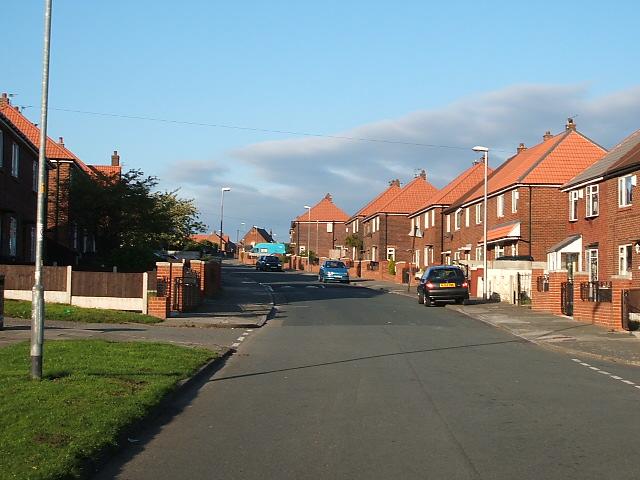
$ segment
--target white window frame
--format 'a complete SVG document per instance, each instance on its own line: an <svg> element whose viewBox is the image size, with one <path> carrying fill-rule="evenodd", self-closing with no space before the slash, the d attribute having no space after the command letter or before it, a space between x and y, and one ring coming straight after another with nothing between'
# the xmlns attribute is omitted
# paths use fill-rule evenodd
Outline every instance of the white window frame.
<svg viewBox="0 0 640 480"><path fill-rule="evenodd" d="M511 208L512 213L517 213L519 204L519 191L520 190L516 189L512 191L512 200L511 198L512 206L512 210Z"/></svg>
<svg viewBox="0 0 640 480"><path fill-rule="evenodd" d="M431 211L431 224L433 228L435 225L435 209Z"/></svg>
<svg viewBox="0 0 640 480"><path fill-rule="evenodd" d="M478 225L482 223L482 203L479 203L475 205L475 221L476 225Z"/></svg>
<svg viewBox="0 0 640 480"><path fill-rule="evenodd" d="M419 216L415 217L416 222L416 226L418 231L421 230L421 218L422 217Z"/></svg>
<svg viewBox="0 0 640 480"><path fill-rule="evenodd" d="M599 253L598 249L587 249L585 253L586 260L587 264L587 270L589 274L589 280L594 281L598 279L599 273ZM592 259L595 258L595 262L596 270L594 273L592 270Z"/></svg>
<svg viewBox="0 0 640 480"><path fill-rule="evenodd" d="M429 227L430 222L429 221L429 212L425 213L424 219L425 229L428 229Z"/></svg>
<svg viewBox="0 0 640 480"><path fill-rule="evenodd" d="M415 250L415 255L414 262L416 266L419 266L420 264L420 250L418 249Z"/></svg>
<svg viewBox="0 0 640 480"><path fill-rule="evenodd" d="M20 149L18 144L14 142L12 145L12 152L11 175L16 178L19 178Z"/></svg>
<svg viewBox="0 0 640 480"><path fill-rule="evenodd" d="M465 227L467 227L467 229L470 225L470 207L466 207L465 212Z"/></svg>
<svg viewBox="0 0 640 480"><path fill-rule="evenodd" d="M579 192L578 190L574 190L569 192L569 221L578 221L578 212Z"/></svg>
<svg viewBox="0 0 640 480"><path fill-rule="evenodd" d="M453 256L453 260L455 261L459 261L461 258L460 254L462 253L459 251L455 251Z"/></svg>
<svg viewBox="0 0 640 480"><path fill-rule="evenodd" d="M484 247L482 246L477 246L476 249L476 256L475 260L478 261L482 261L483 259Z"/></svg>
<svg viewBox="0 0 640 480"><path fill-rule="evenodd" d="M635 175L629 174L618 178L618 207L626 207L632 205L632 201L633 189L635 183Z"/></svg>
<svg viewBox="0 0 640 480"><path fill-rule="evenodd" d="M511 246L511 256L517 256L518 254L518 245L517 243L513 243Z"/></svg>
<svg viewBox="0 0 640 480"><path fill-rule="evenodd" d="M625 244L623 245L619 245L618 250L618 275L632 275L632 262L633 248L632 244Z"/></svg>
<svg viewBox="0 0 640 480"><path fill-rule="evenodd" d="M380 229L380 216L377 216L375 220L376 224L376 231L379 231Z"/></svg>
<svg viewBox="0 0 640 480"><path fill-rule="evenodd" d="M306 246L304 245L300 245L299 248L299 252L300 254L305 253L306 253Z"/></svg>
<svg viewBox="0 0 640 480"><path fill-rule="evenodd" d="M503 194L496 196L496 214L498 218L504 217L504 194Z"/></svg>
<svg viewBox="0 0 640 480"><path fill-rule="evenodd" d="M505 250L504 246L500 245L495 245L494 250L494 258L497 259L502 257L505 256Z"/></svg>
<svg viewBox="0 0 640 480"><path fill-rule="evenodd" d="M425 267L429 265L429 251L430 247L424 247L424 265Z"/></svg>
<svg viewBox="0 0 640 480"><path fill-rule="evenodd" d="M588 185L586 188L586 217L595 217L599 215L599 185Z"/></svg>
<svg viewBox="0 0 640 480"><path fill-rule="evenodd" d="M454 226L456 231L460 230L462 221L462 212L463 212L461 208L460 208L455 212L454 217Z"/></svg>
<svg viewBox="0 0 640 480"><path fill-rule="evenodd" d="M386 259L395 261L396 255L396 251L395 247L387 247L386 252Z"/></svg>
<svg viewBox="0 0 640 480"><path fill-rule="evenodd" d="M333 233L333 223L331 222L327 222L327 233Z"/></svg>
<svg viewBox="0 0 640 480"><path fill-rule="evenodd" d="M451 229L451 219L450 214L447 214L446 217L446 232L449 233L450 233Z"/></svg>

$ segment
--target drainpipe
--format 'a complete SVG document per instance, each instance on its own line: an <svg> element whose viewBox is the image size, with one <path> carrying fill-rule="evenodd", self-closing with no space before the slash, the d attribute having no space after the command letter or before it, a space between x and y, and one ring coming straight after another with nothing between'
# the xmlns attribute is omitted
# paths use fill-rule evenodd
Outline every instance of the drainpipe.
<svg viewBox="0 0 640 480"><path fill-rule="evenodd" d="M389 214L385 213L385 229L384 246L385 260L387 260L388 240L388 215Z"/></svg>
<svg viewBox="0 0 640 480"><path fill-rule="evenodd" d="M528 234L529 238L528 247L529 254L531 257L532 253L532 202L532 188L533 187L529 186L529 230Z"/></svg>
<svg viewBox="0 0 640 480"><path fill-rule="evenodd" d="M443 263L443 257L442 257L444 250L444 208L441 208L440 213L440 238L441 242L440 257L439 264L442 265Z"/></svg>
<svg viewBox="0 0 640 480"><path fill-rule="evenodd" d="M56 194L55 217L55 237L56 243L59 243L59 216L60 194L60 170L61 166L60 162L56 162Z"/></svg>

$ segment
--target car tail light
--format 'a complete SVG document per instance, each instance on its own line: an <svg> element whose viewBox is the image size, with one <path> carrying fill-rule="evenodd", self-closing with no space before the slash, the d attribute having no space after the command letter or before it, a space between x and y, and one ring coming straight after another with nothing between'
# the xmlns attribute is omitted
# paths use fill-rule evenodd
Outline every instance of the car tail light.
<svg viewBox="0 0 640 480"><path fill-rule="evenodd" d="M464 281L461 286L465 288L469 287L468 286L468 282Z"/></svg>
<svg viewBox="0 0 640 480"><path fill-rule="evenodd" d="M434 284L432 282L428 281L425 285L427 289L428 288L430 289L434 288Z"/></svg>

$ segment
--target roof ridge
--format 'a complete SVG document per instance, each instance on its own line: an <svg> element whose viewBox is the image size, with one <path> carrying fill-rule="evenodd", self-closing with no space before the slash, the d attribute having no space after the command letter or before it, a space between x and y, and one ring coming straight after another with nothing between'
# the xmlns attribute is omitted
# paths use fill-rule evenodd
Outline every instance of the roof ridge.
<svg viewBox="0 0 640 480"><path fill-rule="evenodd" d="M523 182L525 178L541 164L558 146L564 140L569 137L569 135L575 131L570 129L558 134L557 133L558 140L550 146L548 150L539 157L529 168L525 170L521 176L517 178L517 183ZM544 142L535 146L534 148L538 146L544 144ZM515 155L519 155L519 153Z"/></svg>

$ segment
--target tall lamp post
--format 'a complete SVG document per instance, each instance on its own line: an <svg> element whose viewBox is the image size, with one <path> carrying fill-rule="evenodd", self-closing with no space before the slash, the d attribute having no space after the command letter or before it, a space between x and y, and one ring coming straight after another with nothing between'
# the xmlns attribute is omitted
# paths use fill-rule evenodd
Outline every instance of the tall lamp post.
<svg viewBox="0 0 640 480"><path fill-rule="evenodd" d="M240 230L245 224L245 222L241 222L240 225L240 226L237 230L236 244L240 243L239 242L239 234Z"/></svg>
<svg viewBox="0 0 640 480"><path fill-rule="evenodd" d="M484 235L483 250L483 300L486 301L488 289L487 286L487 257L488 229L487 206L487 188L488 166L488 156L489 148L482 146L475 146L472 150L476 152L483 152L484 174L483 216L483 231Z"/></svg>
<svg viewBox="0 0 640 480"><path fill-rule="evenodd" d="M305 205L304 208L308 210L308 222L307 235L308 233L307 240L306 251L308 259L308 264L309 270L311 270L310 259L310 236L311 214L311 206Z"/></svg>
<svg viewBox="0 0 640 480"><path fill-rule="evenodd" d="M224 193L232 190L231 189L230 187L222 187L221 190L221 203L220 224L220 245L222 252L224 252L223 245L224 242L223 237L223 223L224 201Z"/></svg>

